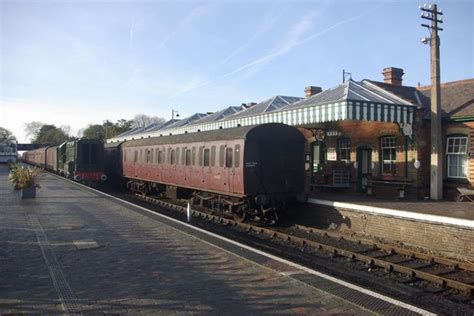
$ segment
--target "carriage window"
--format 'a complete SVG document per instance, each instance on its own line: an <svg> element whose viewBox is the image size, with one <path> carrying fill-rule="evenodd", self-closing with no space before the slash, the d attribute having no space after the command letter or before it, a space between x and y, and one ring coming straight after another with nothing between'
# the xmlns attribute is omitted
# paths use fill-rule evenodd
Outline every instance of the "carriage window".
<svg viewBox="0 0 474 316"><path fill-rule="evenodd" d="M176 159L175 158L175 150L173 149L171 150L170 159L170 163L171 165L175 164Z"/></svg>
<svg viewBox="0 0 474 316"><path fill-rule="evenodd" d="M208 148L206 148L204 149L203 164L206 168L207 167L210 165L210 149Z"/></svg>
<svg viewBox="0 0 474 316"><path fill-rule="evenodd" d="M224 158L225 160L224 156L225 152L224 145L221 145L219 149L219 163L220 167L224 167Z"/></svg>
<svg viewBox="0 0 474 316"><path fill-rule="evenodd" d="M211 166L215 167L213 166L215 166L216 154L216 146L212 146L211 149Z"/></svg>
<svg viewBox="0 0 474 316"><path fill-rule="evenodd" d="M199 158L198 156L199 161L198 159L199 166L202 166L202 162L203 152L204 147L202 146L200 146L199 149Z"/></svg>
<svg viewBox="0 0 474 316"><path fill-rule="evenodd" d="M180 151L179 148L176 148L176 157L175 164L179 164Z"/></svg>
<svg viewBox="0 0 474 316"><path fill-rule="evenodd" d="M235 148L235 168L239 168L240 164L240 145L236 145Z"/></svg>
<svg viewBox="0 0 474 316"><path fill-rule="evenodd" d="M232 168L233 160L233 148L227 148L226 151L226 168Z"/></svg>
<svg viewBox="0 0 474 316"><path fill-rule="evenodd" d="M147 149L146 150L146 163L150 163L152 162L151 155L151 151Z"/></svg>
<svg viewBox="0 0 474 316"><path fill-rule="evenodd" d="M185 159L185 163L188 167L191 163L191 151L190 149L186 149Z"/></svg>
<svg viewBox="0 0 474 316"><path fill-rule="evenodd" d="M196 150L195 147L192 147L192 153L191 157L192 165L195 165L195 154Z"/></svg>
<svg viewBox="0 0 474 316"><path fill-rule="evenodd" d="M181 163L182 165L186 165L186 149L184 146L182 149L181 159Z"/></svg>
<svg viewBox="0 0 474 316"><path fill-rule="evenodd" d="M135 150L134 157L134 162L137 162L138 160L138 152L139 151Z"/></svg>

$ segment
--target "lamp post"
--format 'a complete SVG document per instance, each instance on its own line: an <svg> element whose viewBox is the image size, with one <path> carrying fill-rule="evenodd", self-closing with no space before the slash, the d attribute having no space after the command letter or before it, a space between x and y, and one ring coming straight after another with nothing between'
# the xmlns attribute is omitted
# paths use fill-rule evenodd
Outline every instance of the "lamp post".
<svg viewBox="0 0 474 316"><path fill-rule="evenodd" d="M104 120L106 121L103 121L105 132L105 140L107 140L108 136L107 130L108 120Z"/></svg>
<svg viewBox="0 0 474 316"><path fill-rule="evenodd" d="M431 21L431 25L421 24L421 26L428 28L431 34L431 38L422 38L421 42L425 44L429 44L431 49L431 155L430 186L430 198L434 200L439 200L443 198L443 180L442 137L441 97L440 82L440 53L439 49L440 43L438 32L444 30L437 25L443 22L439 16L443 15L442 11L438 11L437 4L425 5L419 7L422 12L421 18Z"/></svg>
<svg viewBox="0 0 474 316"><path fill-rule="evenodd" d="M174 116L176 113L176 117L179 117L179 115L178 111L172 109L172 120L174 120Z"/></svg>

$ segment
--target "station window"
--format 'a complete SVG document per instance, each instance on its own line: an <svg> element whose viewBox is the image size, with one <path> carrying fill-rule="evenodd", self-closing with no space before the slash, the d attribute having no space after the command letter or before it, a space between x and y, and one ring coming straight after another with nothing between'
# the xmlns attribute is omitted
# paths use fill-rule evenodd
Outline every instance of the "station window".
<svg viewBox="0 0 474 316"><path fill-rule="evenodd" d="M158 150L158 154L157 161L158 159L158 164L162 164L163 162L163 152L160 150Z"/></svg>
<svg viewBox="0 0 474 316"><path fill-rule="evenodd" d="M395 174L396 168L396 138L393 136L384 136L386 137L381 137L380 142L381 164L383 174Z"/></svg>
<svg viewBox="0 0 474 316"><path fill-rule="evenodd" d="M195 164L196 149L193 145L192 149L191 160L193 167Z"/></svg>
<svg viewBox="0 0 474 316"><path fill-rule="evenodd" d="M343 161L350 161L351 145L351 143L350 138L339 138L338 141L337 146L337 150L338 160Z"/></svg>
<svg viewBox="0 0 474 316"><path fill-rule="evenodd" d="M226 151L226 160L225 158L226 165L225 163L226 168L232 168L233 162L233 148L227 148Z"/></svg>
<svg viewBox="0 0 474 316"><path fill-rule="evenodd" d="M240 145L236 145L235 148L235 168L239 168L240 164Z"/></svg>
<svg viewBox="0 0 474 316"><path fill-rule="evenodd" d="M207 167L210 166L210 150L209 148L205 148L203 151L203 166Z"/></svg>
<svg viewBox="0 0 474 316"><path fill-rule="evenodd" d="M182 152L181 157L181 164L183 165L187 165L186 162L186 149L184 146L181 151Z"/></svg>
<svg viewBox="0 0 474 316"><path fill-rule="evenodd" d="M155 162L156 164L160 163L159 160L159 149L155 149Z"/></svg>
<svg viewBox="0 0 474 316"><path fill-rule="evenodd" d="M171 153L172 149L170 148L168 148L167 155L167 163L170 164L171 164Z"/></svg>
<svg viewBox="0 0 474 316"><path fill-rule="evenodd" d="M138 152L139 151L135 150L134 157L134 161L135 163L138 162Z"/></svg>
<svg viewBox="0 0 474 316"><path fill-rule="evenodd" d="M187 166L191 165L191 151L190 149L186 149L185 159L185 163Z"/></svg>
<svg viewBox="0 0 474 316"><path fill-rule="evenodd" d="M225 159L224 154L225 156L225 149L224 145L221 145L219 149L219 165L220 167L224 167L224 163Z"/></svg>
<svg viewBox="0 0 474 316"><path fill-rule="evenodd" d="M175 164L179 164L180 151L179 148L176 148L175 153L176 151L176 155Z"/></svg>
<svg viewBox="0 0 474 316"><path fill-rule="evenodd" d="M139 162L143 162L143 149L140 149L139 156Z"/></svg>
<svg viewBox="0 0 474 316"><path fill-rule="evenodd" d="M466 136L451 136L447 138L446 152L447 158L447 173L448 177L453 178L467 178L467 171L468 161L467 148L468 140Z"/></svg>
<svg viewBox="0 0 474 316"><path fill-rule="evenodd" d="M213 167L215 166L216 154L216 146L212 146L211 149L211 166Z"/></svg>

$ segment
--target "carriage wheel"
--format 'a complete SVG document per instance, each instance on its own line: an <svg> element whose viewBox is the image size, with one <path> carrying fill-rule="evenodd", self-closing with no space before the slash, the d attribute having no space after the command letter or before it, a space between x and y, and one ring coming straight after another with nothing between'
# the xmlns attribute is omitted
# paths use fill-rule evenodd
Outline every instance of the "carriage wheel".
<svg viewBox="0 0 474 316"><path fill-rule="evenodd" d="M234 220L240 223L244 222L246 220L247 216L247 214L245 206L238 206L232 213Z"/></svg>

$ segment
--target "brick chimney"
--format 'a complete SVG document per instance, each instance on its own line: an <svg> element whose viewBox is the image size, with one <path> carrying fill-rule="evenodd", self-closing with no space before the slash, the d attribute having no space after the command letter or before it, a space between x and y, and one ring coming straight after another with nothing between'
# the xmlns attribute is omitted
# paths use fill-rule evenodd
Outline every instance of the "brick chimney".
<svg viewBox="0 0 474 316"><path fill-rule="evenodd" d="M403 69L399 68L391 67L383 68L384 82L385 83L397 86L402 86L402 77L404 74Z"/></svg>
<svg viewBox="0 0 474 316"><path fill-rule="evenodd" d="M309 97L317 94L323 91L321 87L313 86L306 86L304 92L305 90L305 97Z"/></svg>

